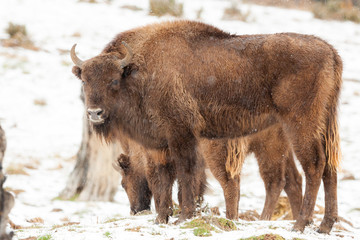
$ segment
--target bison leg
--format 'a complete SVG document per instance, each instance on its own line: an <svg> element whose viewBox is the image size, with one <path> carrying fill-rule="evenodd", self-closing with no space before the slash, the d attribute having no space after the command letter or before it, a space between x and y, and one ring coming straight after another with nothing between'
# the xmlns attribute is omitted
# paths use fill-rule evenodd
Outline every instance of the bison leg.
<svg viewBox="0 0 360 240"><path fill-rule="evenodd" d="M176 176L178 180L179 188L181 192L178 194L181 211L180 217L177 222L179 223L194 216L195 211L195 207L196 183L196 170L198 163L197 159L196 148L197 142L194 136L190 132L185 136L183 131L182 134L174 134L169 142L169 146L172 157L175 163L176 172Z"/></svg>
<svg viewBox="0 0 360 240"><path fill-rule="evenodd" d="M225 162L226 156L222 156L222 158L216 159L208 158L207 161L209 165L211 171L214 176L220 184L223 190L225 200L226 208L226 217L229 219L238 220L238 212L240 196L240 174L235 175L232 179L229 173L227 173L225 166Z"/></svg>
<svg viewBox="0 0 360 240"><path fill-rule="evenodd" d="M147 177L152 193L153 193L156 211L159 214L155 220L155 224L160 224L167 223L169 218L172 214L172 188L175 178L175 173L174 164L170 162L163 163L159 163L156 159L149 158L148 162L147 171Z"/></svg>
<svg viewBox="0 0 360 240"><path fill-rule="evenodd" d="M261 148L257 148L258 151L255 152L259 165L260 174L264 182L266 193L266 197L264 207L260 219L265 220L270 220L281 192L285 185L285 163L286 161L283 156L283 152L277 152L276 149Z"/></svg>
<svg viewBox="0 0 360 240"><path fill-rule="evenodd" d="M285 171L285 177L286 183L284 189L288 197L291 207L292 211L293 219L297 219L297 218L299 214L302 203L302 177L298 171L295 164L292 152L289 152L288 155L287 159L287 163Z"/></svg>
<svg viewBox="0 0 360 240"><path fill-rule="evenodd" d="M323 233L329 233L331 230L334 223L337 219L338 214L337 201L337 171L332 169L327 165L326 164L323 176L324 189L325 193L325 215L323 221L322 221L319 229L318 232Z"/></svg>
<svg viewBox="0 0 360 240"><path fill-rule="evenodd" d="M203 157L198 156L198 161L196 165L195 172L195 199L198 204L201 204L203 200L203 197L207 187L207 183L205 169L205 162Z"/></svg>
<svg viewBox="0 0 360 240"><path fill-rule="evenodd" d="M205 169L205 163L203 158L199 156L198 160L199 162L200 163L196 165L194 177L195 175L195 197L196 203L200 205L203 199L203 197L207 187L207 183ZM178 186L178 197L179 205L182 205L182 191L181 186Z"/></svg>
<svg viewBox="0 0 360 240"><path fill-rule="evenodd" d="M228 177L228 175L225 179L223 175L222 179L226 181L221 182L218 177L219 182L220 182L223 189L224 193L226 208L226 216L228 219L237 220L238 218L238 212L240 196L240 174L236 175L232 178Z"/></svg>
<svg viewBox="0 0 360 240"><path fill-rule="evenodd" d="M222 187L225 200L226 208L226 218L237 220L238 218L238 211L240 196L240 175L242 164L243 163L239 164L239 169L231 174L230 171L234 169L226 170L226 164L228 160L228 157L232 158L235 156L229 151L235 151L234 147L237 145L228 145L230 140L206 140L204 139L200 141L200 146L199 150L205 159L208 166L210 170L214 176L218 181ZM230 159L233 161L243 161L243 159ZM237 152L238 155L242 155L240 154Z"/></svg>
<svg viewBox="0 0 360 240"><path fill-rule="evenodd" d="M320 185L325 166L325 156L323 148L321 145L320 140L314 139L311 141L303 141L308 138L299 134L296 141L293 142L294 149L295 153L299 160L305 173L306 181L306 185L304 198L301 210L299 215L294 226L294 230L303 231L306 225L310 224L312 221L312 217L316 200L317 195Z"/></svg>

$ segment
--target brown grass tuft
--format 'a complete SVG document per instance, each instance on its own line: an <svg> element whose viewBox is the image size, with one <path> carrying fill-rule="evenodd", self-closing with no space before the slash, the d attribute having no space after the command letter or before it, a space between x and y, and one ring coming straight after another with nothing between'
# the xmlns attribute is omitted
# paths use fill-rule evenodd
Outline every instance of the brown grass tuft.
<svg viewBox="0 0 360 240"><path fill-rule="evenodd" d="M21 192L22 193L26 191L22 189L15 189L8 187L7 187L3 190L14 193L16 195L14 196L18 196Z"/></svg>
<svg viewBox="0 0 360 240"><path fill-rule="evenodd" d="M292 220L293 218L289 201L287 197L279 197L278 201L273 214L271 218L271 220L276 220L280 219L285 220Z"/></svg>
<svg viewBox="0 0 360 240"><path fill-rule="evenodd" d="M142 227L141 226L137 226L137 227L130 228L126 228L125 231L136 232L140 232Z"/></svg>
<svg viewBox="0 0 360 240"><path fill-rule="evenodd" d="M42 99L35 99L34 101L34 105L41 106L46 106L47 104L46 100Z"/></svg>
<svg viewBox="0 0 360 240"><path fill-rule="evenodd" d="M29 176L29 174L23 169L25 168L23 164L15 164L13 163L9 165L6 169L6 171L5 169L6 174L11 175L24 175Z"/></svg>
<svg viewBox="0 0 360 240"><path fill-rule="evenodd" d="M35 217L35 218L25 220L30 223L39 223L43 224L44 222L44 220L43 219L39 217Z"/></svg>
<svg viewBox="0 0 360 240"><path fill-rule="evenodd" d="M183 4L175 2L177 1L175 0L150 0L150 15L160 16L169 15L177 17L181 17L183 14Z"/></svg>
<svg viewBox="0 0 360 240"><path fill-rule="evenodd" d="M224 13L222 19L225 20L233 20L244 21L244 22L248 21L249 15L250 15L250 11L248 11L245 13L244 13L240 10L235 2L232 2L230 7L226 8L225 7Z"/></svg>
<svg viewBox="0 0 360 240"><path fill-rule="evenodd" d="M239 218L246 221L254 221L259 220L260 216L255 210L248 210L244 213L240 213L239 216Z"/></svg>
<svg viewBox="0 0 360 240"><path fill-rule="evenodd" d="M8 39L2 39L1 42L4 47L20 47L31 50L37 51L39 50L30 39L27 32L25 25L20 25L10 22L5 30L8 33L9 37Z"/></svg>
<svg viewBox="0 0 360 240"><path fill-rule="evenodd" d="M315 18L324 19L328 19L346 21L352 21L358 23L360 23L360 9L357 7L353 6L352 2L351 1L343 0L329 0L324 3L318 3L313 5L313 7L312 11L314 15Z"/></svg>
<svg viewBox="0 0 360 240"><path fill-rule="evenodd" d="M220 211L218 207L213 207L211 208L210 209L211 213L214 215L220 216L218 215L220 215Z"/></svg>
<svg viewBox="0 0 360 240"><path fill-rule="evenodd" d="M139 11L143 10L143 9L137 6L133 5L125 5L121 6L122 9L126 9L134 11Z"/></svg>

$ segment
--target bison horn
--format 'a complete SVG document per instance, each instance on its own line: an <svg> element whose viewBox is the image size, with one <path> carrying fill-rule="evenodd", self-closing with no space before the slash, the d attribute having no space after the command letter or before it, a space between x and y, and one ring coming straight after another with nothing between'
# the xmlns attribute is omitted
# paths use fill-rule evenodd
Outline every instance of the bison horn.
<svg viewBox="0 0 360 240"><path fill-rule="evenodd" d="M74 44L72 48L71 49L71 58L74 64L80 68L81 70L83 63L83 61L77 57L76 53L75 52L75 48L77 44Z"/></svg>
<svg viewBox="0 0 360 240"><path fill-rule="evenodd" d="M121 68L123 68L127 66L130 62L132 60L133 54L132 49L128 46L126 42L122 41L122 43L125 47L127 51L127 53L125 57L121 60L120 59L120 64Z"/></svg>

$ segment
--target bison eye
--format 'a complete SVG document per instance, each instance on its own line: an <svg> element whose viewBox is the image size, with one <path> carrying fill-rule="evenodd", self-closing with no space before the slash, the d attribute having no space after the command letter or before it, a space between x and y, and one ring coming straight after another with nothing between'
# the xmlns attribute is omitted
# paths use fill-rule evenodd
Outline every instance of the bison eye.
<svg viewBox="0 0 360 240"><path fill-rule="evenodd" d="M113 80L111 84L113 87L114 85L114 87L119 85L119 80L115 79L117 80Z"/></svg>
<svg viewBox="0 0 360 240"><path fill-rule="evenodd" d="M112 90L119 90L120 86L120 81L116 79L112 81L109 85Z"/></svg>

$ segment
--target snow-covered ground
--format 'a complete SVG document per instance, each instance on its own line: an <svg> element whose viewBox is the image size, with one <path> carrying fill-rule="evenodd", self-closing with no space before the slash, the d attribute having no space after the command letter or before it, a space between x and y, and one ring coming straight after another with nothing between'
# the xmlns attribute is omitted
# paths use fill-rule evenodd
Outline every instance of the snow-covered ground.
<svg viewBox="0 0 360 240"><path fill-rule="evenodd" d="M28 228L15 230L15 239L44 236L53 239L197 239L192 229L184 229L176 225L154 225L155 214L143 216L129 216L129 206L125 192L120 186L114 202L79 202L54 200L63 188L75 162L74 156L78 150L81 139L83 106L79 98L80 82L71 73L72 64L68 53L63 54L64 50L69 50L74 43L78 43L77 49L83 59L89 58L99 53L104 46L119 32L138 26L169 19L169 17L158 18L148 15L148 1L116 0L92 4L70 0L0 0L0 40L8 37L4 31L10 22L25 25L31 38L41 51L25 50L21 48L6 48L0 45L0 122L7 134L8 146L4 161L5 169L18 168L22 166L28 175L9 175L5 186L14 190L24 190L16 195L16 204L10 215L10 219L16 224ZM278 234L287 239L360 239L360 158L357 154L360 144L360 25L349 22L325 21L314 19L310 12L240 4L241 11L250 13L248 22L222 20L223 10L231 4L227 1L205 0L183 0L186 19L195 19L198 11L202 9L201 20L232 33L245 34L287 32L294 32L317 35L331 43L339 52L344 62L344 83L341 97L340 118L343 159L342 170L339 175L338 192L339 215L353 224L353 227L344 222L337 223L330 235L317 234L315 230L320 221L315 217L315 223L306 229L304 233L291 232L293 221L252 222L240 221L236 222L238 231L213 231L210 239L238 239L270 233ZM246 161L242 177L240 211L255 210L261 213L265 193L255 160L252 156ZM205 200L211 207L218 206L223 217L225 208L221 187L210 177L210 188ZM322 187L319 192L317 204L324 207L324 195ZM144 10L138 12L120 7L126 5L136 5ZM353 176L356 180L342 180L347 176ZM43 222L36 223L35 218L41 218ZM59 226L67 222L69 226Z"/></svg>

